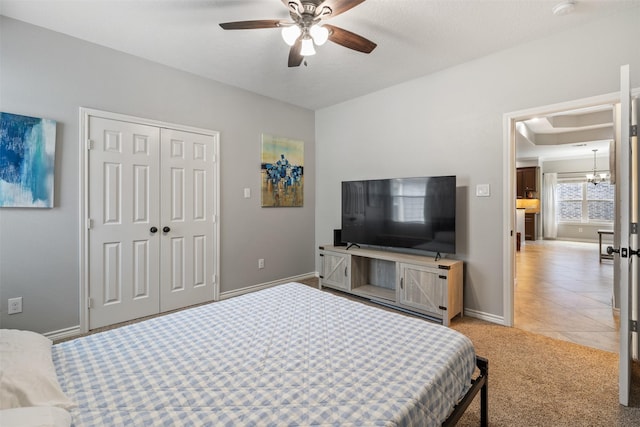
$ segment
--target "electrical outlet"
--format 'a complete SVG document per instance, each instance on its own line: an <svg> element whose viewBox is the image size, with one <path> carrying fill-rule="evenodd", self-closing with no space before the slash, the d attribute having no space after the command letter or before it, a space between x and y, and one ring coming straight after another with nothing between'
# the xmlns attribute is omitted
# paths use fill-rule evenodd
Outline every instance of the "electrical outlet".
<svg viewBox="0 0 640 427"><path fill-rule="evenodd" d="M583 228L579 227L578 230L581 234L583 232Z"/></svg>
<svg viewBox="0 0 640 427"><path fill-rule="evenodd" d="M265 266L264 259L259 259L258 262L258 267L259 269L263 269Z"/></svg>
<svg viewBox="0 0 640 427"><path fill-rule="evenodd" d="M12 298L8 299L8 314L14 314L21 313L22 311L22 297L18 297L16 298Z"/></svg>

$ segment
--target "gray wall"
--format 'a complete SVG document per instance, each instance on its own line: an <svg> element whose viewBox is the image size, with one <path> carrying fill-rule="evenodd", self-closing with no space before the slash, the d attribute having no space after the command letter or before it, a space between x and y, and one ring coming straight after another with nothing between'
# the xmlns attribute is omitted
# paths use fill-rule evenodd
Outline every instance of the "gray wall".
<svg viewBox="0 0 640 427"><path fill-rule="evenodd" d="M55 207L51 209L0 208L0 323L3 328L17 328L48 332L74 327L79 324L79 173L79 106L220 131L221 162L221 293L285 278L314 272L315 154L314 112L257 95L8 18L0 17L0 100L1 111L52 119L58 121L55 187ZM304 208L260 208L260 150L262 133L303 140L305 144L305 191ZM7 298L23 296L23 314L7 315ZM265 258L265 269L257 270L257 258ZM252 198L243 199L244 187L251 188Z"/></svg>
<svg viewBox="0 0 640 427"><path fill-rule="evenodd" d="M640 8L620 16L609 17L597 22L507 50L316 112L317 182L316 245L332 241L332 229L340 227L340 184L341 180L402 176L455 174L458 178L457 258L465 261L464 307L498 321L503 317L504 260L503 243L508 237L508 221L503 216L504 199L503 182L508 176L504 163L503 115L510 112L619 91L620 65L631 64L633 88L640 85L640 53L637 42L640 38ZM491 184L491 197L475 197L476 184Z"/></svg>

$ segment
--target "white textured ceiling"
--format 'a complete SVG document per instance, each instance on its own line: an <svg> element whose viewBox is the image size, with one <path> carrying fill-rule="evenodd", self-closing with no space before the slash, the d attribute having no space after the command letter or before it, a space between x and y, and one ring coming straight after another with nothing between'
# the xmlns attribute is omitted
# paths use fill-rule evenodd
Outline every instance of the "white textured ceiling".
<svg viewBox="0 0 640 427"><path fill-rule="evenodd" d="M536 117L516 123L516 151L518 160L554 160L570 158L592 158L594 149L608 156L611 141L614 139L614 127L613 106L609 104L568 111L559 112L540 117Z"/></svg>
<svg viewBox="0 0 640 427"><path fill-rule="evenodd" d="M287 68L288 50L277 29L224 31L217 25L222 22L261 19L288 19L288 11L280 0L0 0L0 14L66 34L309 109L322 108L539 38L633 7L640 7L640 0L577 0L574 13L555 17L550 10L561 0L368 0L328 22L354 32L377 43L378 47L369 56L329 42L318 48L318 54L308 59L308 67Z"/></svg>

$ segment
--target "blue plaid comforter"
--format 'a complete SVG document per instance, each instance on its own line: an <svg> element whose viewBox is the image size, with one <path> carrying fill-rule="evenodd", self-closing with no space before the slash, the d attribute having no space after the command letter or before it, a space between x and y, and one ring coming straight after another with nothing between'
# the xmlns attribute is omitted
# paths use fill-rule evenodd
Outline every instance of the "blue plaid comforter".
<svg viewBox="0 0 640 427"><path fill-rule="evenodd" d="M308 426L314 425L421 426L440 425L467 390L475 367L474 349L469 339L449 328L355 302L296 283L291 283L163 316L128 326L54 345L53 356L61 386L78 405L72 412L74 426Z"/></svg>

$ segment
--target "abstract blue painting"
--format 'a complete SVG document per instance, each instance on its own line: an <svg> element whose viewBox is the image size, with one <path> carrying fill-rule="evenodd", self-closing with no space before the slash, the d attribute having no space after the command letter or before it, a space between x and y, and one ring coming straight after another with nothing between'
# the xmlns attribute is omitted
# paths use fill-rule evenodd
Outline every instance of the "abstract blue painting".
<svg viewBox="0 0 640 427"><path fill-rule="evenodd" d="M54 189L54 172L56 129L56 121L33 117L0 112L0 207L26 207L49 208L53 207Z"/></svg>
<svg viewBox="0 0 640 427"><path fill-rule="evenodd" d="M263 134L262 139L261 169L262 177L261 195L262 199L262 207L302 207L304 196L304 143L300 141Z"/></svg>

